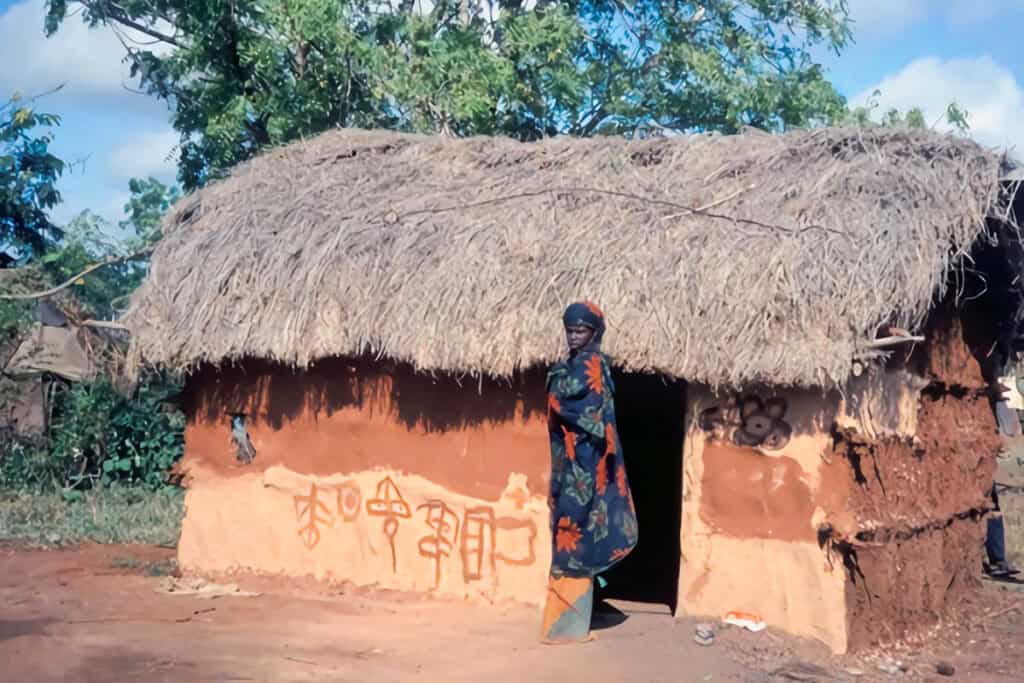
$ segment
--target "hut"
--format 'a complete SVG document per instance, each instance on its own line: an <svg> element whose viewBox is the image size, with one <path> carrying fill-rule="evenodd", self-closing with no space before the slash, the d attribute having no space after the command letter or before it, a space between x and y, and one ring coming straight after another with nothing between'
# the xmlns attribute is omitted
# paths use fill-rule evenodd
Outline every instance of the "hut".
<svg viewBox="0 0 1024 683"><path fill-rule="evenodd" d="M619 423L640 522L640 547L609 578L621 597L662 602L679 614L720 616L731 610L750 612L792 633L821 639L837 652L878 642L933 621L975 583L998 441L990 404L991 350L1017 332L1019 247L1003 159L965 139L926 130L830 128L782 134L699 135L639 140L561 138L535 143L341 130L268 152L179 203L170 214L148 278L131 303L132 361L187 372L186 511L178 552L183 570L211 574L248 571L339 580L490 601L542 602L551 548L546 499L549 462L544 407L544 366L563 353L559 317L566 302L584 296L601 303L610 321L607 349L616 364Z"/></svg>

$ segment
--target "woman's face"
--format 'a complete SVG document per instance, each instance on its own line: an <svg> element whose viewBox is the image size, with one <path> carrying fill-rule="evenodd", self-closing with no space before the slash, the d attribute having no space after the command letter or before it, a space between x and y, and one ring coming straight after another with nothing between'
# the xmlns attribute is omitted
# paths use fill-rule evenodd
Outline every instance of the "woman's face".
<svg viewBox="0 0 1024 683"><path fill-rule="evenodd" d="M577 351L588 345L594 334L593 330L585 326L570 326L566 328L566 337L568 346L571 351Z"/></svg>

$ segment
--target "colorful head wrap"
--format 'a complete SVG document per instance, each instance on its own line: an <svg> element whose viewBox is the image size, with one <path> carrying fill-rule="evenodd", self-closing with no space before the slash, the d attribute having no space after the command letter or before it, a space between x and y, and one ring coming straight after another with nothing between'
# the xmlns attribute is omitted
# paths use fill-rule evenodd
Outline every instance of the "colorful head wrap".
<svg viewBox="0 0 1024 683"><path fill-rule="evenodd" d="M593 342L600 343L605 329L605 323L604 314L598 306L588 301L572 303L566 310L563 316L564 327L584 326L594 331Z"/></svg>

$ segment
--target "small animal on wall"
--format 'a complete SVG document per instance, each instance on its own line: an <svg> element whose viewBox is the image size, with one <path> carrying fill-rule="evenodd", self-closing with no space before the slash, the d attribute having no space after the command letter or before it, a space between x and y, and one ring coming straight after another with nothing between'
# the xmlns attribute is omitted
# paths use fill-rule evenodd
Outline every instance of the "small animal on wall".
<svg viewBox="0 0 1024 683"><path fill-rule="evenodd" d="M256 451L250 440L245 424L245 416L242 414L231 414L231 442L236 451L236 459L243 464L250 464L256 456Z"/></svg>
<svg viewBox="0 0 1024 683"><path fill-rule="evenodd" d="M699 427L708 434L712 440L729 441L739 446L769 450L780 450L788 444L792 435L792 427L785 419L788 407L785 399L777 397L764 400L754 394L732 399L702 411L699 416Z"/></svg>

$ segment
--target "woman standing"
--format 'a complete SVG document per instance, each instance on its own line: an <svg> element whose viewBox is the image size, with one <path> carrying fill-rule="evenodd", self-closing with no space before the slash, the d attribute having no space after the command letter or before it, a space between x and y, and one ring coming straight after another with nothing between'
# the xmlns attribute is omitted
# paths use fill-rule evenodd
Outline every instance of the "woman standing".
<svg viewBox="0 0 1024 683"><path fill-rule="evenodd" d="M599 350L606 323L603 314L596 305L588 302L569 305L563 317L569 351L568 359L552 366L547 380L549 425L552 465L550 498L552 534L552 562L541 636L546 643L589 641L595 577L625 557L637 545L638 527L617 432L613 397L614 389L607 359Z"/></svg>

